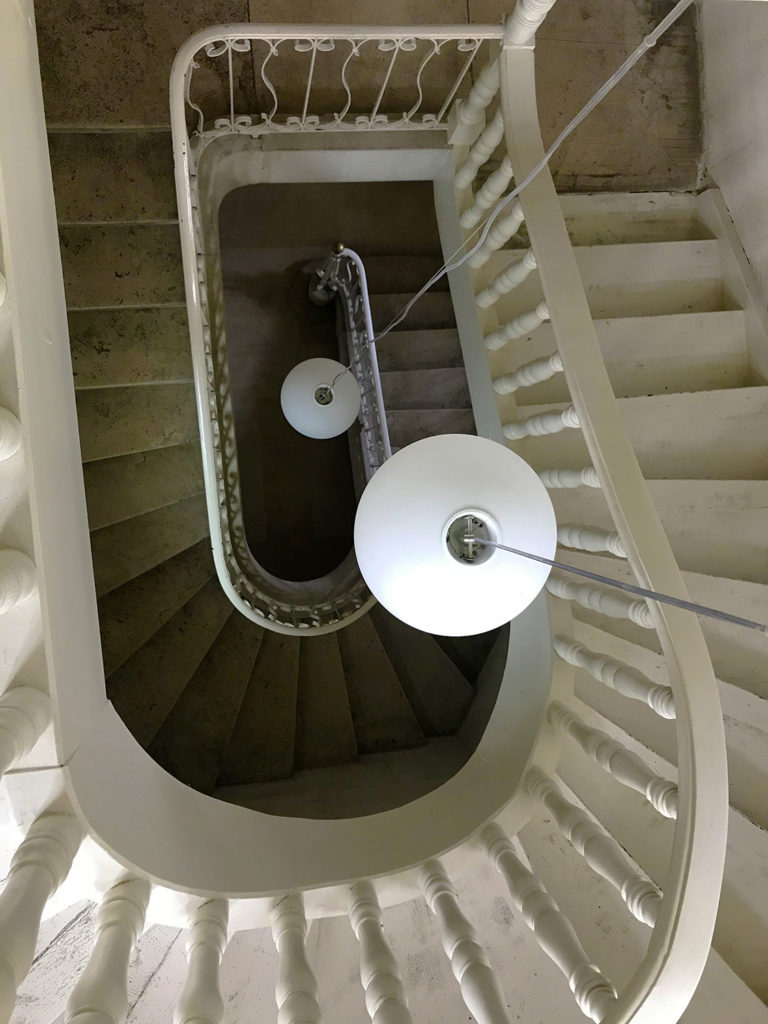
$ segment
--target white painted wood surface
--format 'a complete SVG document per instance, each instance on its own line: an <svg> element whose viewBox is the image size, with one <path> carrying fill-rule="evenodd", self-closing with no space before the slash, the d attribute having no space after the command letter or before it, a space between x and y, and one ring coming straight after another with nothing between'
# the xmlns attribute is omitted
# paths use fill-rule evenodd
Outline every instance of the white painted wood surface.
<svg viewBox="0 0 768 1024"><path fill-rule="evenodd" d="M14 455L19 450L22 440L21 424L15 415L9 410L5 408L0 408L0 461L4 461ZM4 276L0 284L0 304L2 304L3 293L5 282Z"/></svg>
<svg viewBox="0 0 768 1024"><path fill-rule="evenodd" d="M500 395L512 393L521 388L529 386L548 379L562 371L562 363L558 352L524 364L512 373L493 378L492 384L494 391Z"/></svg>
<svg viewBox="0 0 768 1024"><path fill-rule="evenodd" d="M628 619L645 629L654 629L654 623L646 600L629 597L620 592L585 583L576 582L570 578L552 573L545 584L549 592L558 597L575 602L584 607L611 617Z"/></svg>
<svg viewBox="0 0 768 1024"><path fill-rule="evenodd" d="M567 468L542 470L538 475L546 487L553 489L571 489L581 487L586 487L599 489L601 485L597 471L591 466L587 466L581 469L571 469Z"/></svg>
<svg viewBox="0 0 768 1024"><path fill-rule="evenodd" d="M484 265L493 253L500 249L520 228L524 220L523 210L519 201L515 201L512 205L510 212L500 217L495 221L482 245L467 262L471 268L478 269Z"/></svg>
<svg viewBox="0 0 768 1024"><path fill-rule="evenodd" d="M459 221L462 228L467 229L474 228L482 219L485 213L493 208L506 190L513 176L513 170L509 157L505 156L497 170L491 173L478 191L473 203L460 215Z"/></svg>
<svg viewBox="0 0 768 1024"><path fill-rule="evenodd" d="M277 1024L320 1024L320 1012L317 1000L317 983L307 959L305 943L307 932L307 924L301 894L288 894L275 900L271 914L273 940L279 955L279 965L275 996L278 1009Z"/></svg>
<svg viewBox="0 0 768 1024"><path fill-rule="evenodd" d="M186 952L188 967L185 981L173 1014L173 1024L221 1024L225 1008L221 992L219 975L221 960L227 943L228 903L223 898L204 901L191 915L186 946Z"/></svg>
<svg viewBox="0 0 768 1024"><path fill-rule="evenodd" d="M535 256L532 249L528 249L517 262L512 263L493 280L491 284L480 290L476 296L477 305L481 308L489 308L503 295L508 293L524 281L537 266Z"/></svg>
<svg viewBox="0 0 768 1024"><path fill-rule="evenodd" d="M31 750L50 722L51 716L50 701L47 694L28 686L18 685L11 687L0 696L0 777Z"/></svg>
<svg viewBox="0 0 768 1024"><path fill-rule="evenodd" d="M360 945L360 979L365 992L365 1004L372 1024L411 1024L412 1020L396 960L384 935L382 914L373 884L369 881L364 880L355 884L350 890L349 918L352 929Z"/></svg>
<svg viewBox="0 0 768 1024"><path fill-rule="evenodd" d="M504 131L502 114L500 108L483 130L471 149L465 161L456 172L456 188L461 189L467 188L474 180L479 169L491 155L502 140Z"/></svg>
<svg viewBox="0 0 768 1024"><path fill-rule="evenodd" d="M505 437L511 440L559 433L563 430L576 428L580 426L579 415L573 406L569 406L563 409L537 414L515 422L504 423L502 429Z"/></svg>
<svg viewBox="0 0 768 1024"><path fill-rule="evenodd" d="M20 551L6 548L0 550L0 615L9 611L31 596L36 586L36 572L34 564L28 556Z"/></svg>
<svg viewBox="0 0 768 1024"><path fill-rule="evenodd" d="M582 525L573 523L564 523L558 526L557 536L559 545L589 552L608 552L620 558L626 558L626 553L618 533L614 531L607 531L598 527Z"/></svg>
<svg viewBox="0 0 768 1024"><path fill-rule="evenodd" d="M503 347L513 340L529 334L549 318L549 311L546 302L542 301L534 308L520 313L507 322L501 327L485 335L484 340L485 347L490 350L496 350Z"/></svg>

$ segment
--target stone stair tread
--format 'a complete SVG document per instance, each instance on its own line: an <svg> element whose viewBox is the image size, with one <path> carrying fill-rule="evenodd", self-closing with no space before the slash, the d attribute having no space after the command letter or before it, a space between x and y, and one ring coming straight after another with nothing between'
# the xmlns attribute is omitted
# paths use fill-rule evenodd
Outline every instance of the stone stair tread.
<svg viewBox="0 0 768 1024"><path fill-rule="evenodd" d="M366 615L350 623L337 633L358 749L361 754L370 754L417 747L425 742L425 737L370 616Z"/></svg>
<svg viewBox="0 0 768 1024"><path fill-rule="evenodd" d="M267 631L241 705L240 712L221 764L216 786L261 782L289 777L293 771L300 642L299 638Z"/></svg>
<svg viewBox="0 0 768 1024"><path fill-rule="evenodd" d="M401 370L424 370L464 366L458 331L452 328L441 329L401 330L393 331L376 344L377 361L381 372Z"/></svg>
<svg viewBox="0 0 768 1024"><path fill-rule="evenodd" d="M120 306L148 306L154 304L185 304L185 295L178 224L165 224L116 223L112 224L61 224L59 234L67 307L73 309Z"/></svg>
<svg viewBox="0 0 768 1024"><path fill-rule="evenodd" d="M369 255L361 254L365 268L369 293L406 292L413 294L422 288L426 283L442 266L443 258L440 252L425 254ZM429 290L439 292L447 292L449 287L446 274Z"/></svg>
<svg viewBox="0 0 768 1024"><path fill-rule="evenodd" d="M434 639L464 676L474 687L478 677L499 636L499 628L484 633L462 637L443 636L433 635Z"/></svg>
<svg viewBox="0 0 768 1024"><path fill-rule="evenodd" d="M420 298L410 311L407 316L393 331L408 331L428 329L455 329L455 320L450 292L429 292ZM370 294L370 300L372 319L375 331L381 331L396 317L413 297L413 292L400 293Z"/></svg>
<svg viewBox="0 0 768 1024"><path fill-rule="evenodd" d="M209 538L198 543L99 599L98 604L102 651L105 673L108 677L152 636L215 574Z"/></svg>
<svg viewBox="0 0 768 1024"><path fill-rule="evenodd" d="M213 577L143 645L107 678L107 696L137 741L145 748L151 743L228 619L234 614L233 606L219 584L218 578Z"/></svg>
<svg viewBox="0 0 768 1024"><path fill-rule="evenodd" d="M391 444L395 448L400 448L414 441L437 434L454 433L475 434L474 414L471 408L453 409L387 410L387 420Z"/></svg>
<svg viewBox="0 0 768 1024"><path fill-rule="evenodd" d="M337 635L331 633L314 637L301 638L299 661L294 764L296 769L305 769L346 763L357 758L357 747Z"/></svg>
<svg viewBox="0 0 768 1024"><path fill-rule="evenodd" d="M211 793L214 788L224 754L236 723L265 632L261 627L233 610L213 644L161 726L148 748L148 753L163 767L181 781L202 792Z"/></svg>
<svg viewBox="0 0 768 1024"><path fill-rule="evenodd" d="M59 222L176 220L177 214L171 134L166 131L144 131L134 128L120 131L103 132L93 131L51 132L48 137L48 142L57 213Z"/></svg>
<svg viewBox="0 0 768 1024"><path fill-rule="evenodd" d="M572 244L576 246L711 239L711 232L703 225L698 216L695 196L689 193L675 192L629 193L562 194L558 196Z"/></svg>
<svg viewBox="0 0 768 1024"><path fill-rule="evenodd" d="M90 530L94 531L177 502L203 492L204 486L200 449L195 442L174 446L85 463L83 468Z"/></svg>
<svg viewBox="0 0 768 1024"><path fill-rule="evenodd" d="M149 307L73 310L69 312L68 319L75 389L165 382L193 381L193 376L187 314L185 307Z"/></svg>
<svg viewBox="0 0 768 1024"><path fill-rule="evenodd" d="M471 402L465 369L461 367L452 368L385 371L380 374L385 408L388 413L395 410L448 409L471 408Z"/></svg>
<svg viewBox="0 0 768 1024"><path fill-rule="evenodd" d="M129 387L88 389L77 393L77 406L82 458L84 462L181 444L198 438L198 428L194 389L191 383L165 383Z"/></svg>
<svg viewBox="0 0 768 1024"><path fill-rule="evenodd" d="M378 604L370 613L373 623L422 730L428 736L453 735L462 723L474 695L474 689L433 637L401 622Z"/></svg>
<svg viewBox="0 0 768 1024"><path fill-rule="evenodd" d="M98 530L91 534L91 545L97 594L101 597L193 545L208 535L207 507L204 495L196 495L173 504Z"/></svg>

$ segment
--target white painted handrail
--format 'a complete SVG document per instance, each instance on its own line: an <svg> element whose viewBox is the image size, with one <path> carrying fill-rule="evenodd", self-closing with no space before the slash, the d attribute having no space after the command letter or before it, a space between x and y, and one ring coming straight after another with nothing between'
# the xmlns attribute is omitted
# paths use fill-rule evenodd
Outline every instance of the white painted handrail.
<svg viewBox="0 0 768 1024"><path fill-rule="evenodd" d="M317 983L307 960L305 945L307 926L301 894L289 894L274 901L271 915L273 939L278 952L279 962L276 990L276 1000L278 1008L277 1024L320 1024L320 1014L317 998Z"/></svg>
<svg viewBox="0 0 768 1024"><path fill-rule="evenodd" d="M479 268L483 266L494 252L501 248L512 236L516 234L523 222L524 218L523 209L518 200L512 204L511 210L508 214L499 217L493 224L483 244L478 250L468 261L469 266L473 268Z"/></svg>
<svg viewBox="0 0 768 1024"><path fill-rule="evenodd" d="M526 782L529 793L548 810L558 827L595 872L610 882L617 890L635 918L651 927L655 924L662 896L657 887L639 871L615 839L598 824L590 819L586 813L566 799L554 781L538 768L534 767L527 773Z"/></svg>
<svg viewBox="0 0 768 1024"><path fill-rule="evenodd" d="M546 302L542 301L532 310L521 313L502 327L485 336L484 343L487 349L494 350L502 348L510 341L524 336L531 333L549 318L549 311Z"/></svg>
<svg viewBox="0 0 768 1024"><path fill-rule="evenodd" d="M608 552L622 558L626 558L626 553L617 532L604 530L598 527L567 523L559 525L557 534L558 543L566 547L589 552Z"/></svg>
<svg viewBox="0 0 768 1024"><path fill-rule="evenodd" d="M120 1024L124 1019L129 1006L128 991L128 970L131 954L137 939L143 928L151 887L147 880L135 878L124 878L105 893L98 911L94 948L85 969L78 980L68 1000L64 1016L65 1024Z"/></svg>
<svg viewBox="0 0 768 1024"><path fill-rule="evenodd" d="M561 410L553 410L533 415L520 421L505 423L502 428L505 437L512 439L519 439L559 433L566 429L578 428L580 424L578 413L572 405Z"/></svg>
<svg viewBox="0 0 768 1024"><path fill-rule="evenodd" d="M608 774L624 785L642 794L659 813L668 818L676 818L678 805L678 788L676 784L654 773L640 758L604 732L590 726L557 700L551 704L548 711L548 719L554 727L572 738L583 751Z"/></svg>
<svg viewBox="0 0 768 1024"><path fill-rule="evenodd" d="M643 628L654 629L654 624L652 614L645 599L632 598L622 593L593 585L576 582L571 578L552 573L547 580L546 586L549 592L556 596L566 600L574 601L583 607L611 617L629 619Z"/></svg>
<svg viewBox="0 0 768 1024"><path fill-rule="evenodd" d="M498 825L492 824L483 829L482 840L486 851L506 883L513 902L544 951L563 972L581 1010L595 1022L601 1022L616 1002L616 992L610 982L589 959L571 924L536 876L522 862L515 852L511 842Z"/></svg>
<svg viewBox="0 0 768 1024"><path fill-rule="evenodd" d="M360 975L365 994L365 1003L372 1024L412 1024L412 1019L399 973L398 966L383 932L382 914L373 884L364 879L350 889L349 919L352 929L360 945Z"/></svg>
<svg viewBox="0 0 768 1024"><path fill-rule="evenodd" d="M0 461L4 461L16 454L22 444L22 431L20 422L12 412L5 408L0 407Z"/></svg>
<svg viewBox="0 0 768 1024"><path fill-rule="evenodd" d="M187 977L175 1008L173 1019L174 1024L221 1024L225 1008L220 988L219 975L220 961L227 944L228 904L225 899L213 899L203 903L191 914L186 950L188 966Z"/></svg>
<svg viewBox="0 0 768 1024"><path fill-rule="evenodd" d="M494 391L498 394L507 394L512 393L522 387L527 387L551 378L563 370L559 352L548 356L537 359L525 364L512 373L493 379L492 384Z"/></svg>
<svg viewBox="0 0 768 1024"><path fill-rule="evenodd" d="M509 1019L503 994L486 954L473 927L460 908L457 891L450 881L440 861L433 859L426 862L420 870L420 878L425 900L439 922L443 948L450 961L452 970L460 988L464 1002L478 1024L507 1024Z"/></svg>
<svg viewBox="0 0 768 1024"><path fill-rule="evenodd" d="M30 686L18 685L11 687L0 696L0 777L31 750L51 720L51 707L48 695Z"/></svg>
<svg viewBox="0 0 768 1024"><path fill-rule="evenodd" d="M525 280L537 266L536 259L532 249L528 249L518 261L512 263L494 279L492 283L476 294L476 303L481 308L490 308L501 296L510 292Z"/></svg>
<svg viewBox="0 0 768 1024"><path fill-rule="evenodd" d="M14 549L0 549L0 614L7 612L32 595L36 588L36 572L34 564L30 558L22 552Z"/></svg>
<svg viewBox="0 0 768 1024"><path fill-rule="evenodd" d="M577 641L564 636L556 636L553 642L557 654L564 660L575 666L585 669L594 678L627 697L645 703L664 719L675 719L674 698L670 687L655 683L639 670L602 653L593 651Z"/></svg>

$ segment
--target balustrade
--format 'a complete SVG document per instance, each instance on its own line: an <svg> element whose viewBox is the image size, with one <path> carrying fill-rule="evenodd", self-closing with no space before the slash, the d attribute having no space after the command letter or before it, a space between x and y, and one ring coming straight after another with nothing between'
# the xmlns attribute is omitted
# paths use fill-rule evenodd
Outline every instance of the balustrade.
<svg viewBox="0 0 768 1024"><path fill-rule="evenodd" d="M18 418L8 409L0 407L0 462L13 456L20 448L22 441L22 429Z"/></svg>
<svg viewBox="0 0 768 1024"><path fill-rule="evenodd" d="M412 1019L399 973L397 963L383 933L382 914L372 882L363 879L350 889L349 922L360 945L360 975L365 994L366 1008L373 1024L411 1024Z"/></svg>
<svg viewBox="0 0 768 1024"><path fill-rule="evenodd" d="M279 959L276 999L278 1009L277 1024L319 1024L320 1014L317 998L317 983L307 960L305 945L307 926L301 894L292 893L275 900L271 914L272 933Z"/></svg>
<svg viewBox="0 0 768 1024"><path fill-rule="evenodd" d="M48 899L65 879L83 837L83 830L77 819L69 815L46 813L35 820L12 858L7 878L0 897L0 1023L7 1024L12 1012L18 987L27 974L32 962L43 910Z"/></svg>
<svg viewBox="0 0 768 1024"><path fill-rule="evenodd" d="M546 302L541 301L534 310L523 312L503 326L485 336L484 341L485 347L490 350L496 350L502 348L510 341L531 333L544 322L549 319L549 311Z"/></svg>
<svg viewBox="0 0 768 1024"><path fill-rule="evenodd" d="M627 697L644 702L663 718L675 719L674 698L670 687L660 684L656 684L642 672L602 653L590 650L585 645L564 636L557 636L553 642L557 654L564 660L587 671L594 678Z"/></svg>
<svg viewBox="0 0 768 1024"><path fill-rule="evenodd" d="M50 721L51 716L50 701L48 695L30 686L20 685L11 687L0 696L0 777L30 751L40 737Z"/></svg>
<svg viewBox="0 0 768 1024"><path fill-rule="evenodd" d="M479 223L485 213L495 206L498 201L506 190L513 176L513 169L508 156L504 156L500 166L493 172L489 176L476 195L474 201L460 216L459 221L461 227L467 230L472 228Z"/></svg>
<svg viewBox="0 0 768 1024"><path fill-rule="evenodd" d="M520 388L533 385L549 379L562 370L562 362L558 352L549 356L534 360L525 364L512 373L495 378L492 382L493 389L498 394L511 394Z"/></svg>
<svg viewBox="0 0 768 1024"><path fill-rule="evenodd" d="M502 295L510 292L525 280L537 266L536 259L532 249L528 249L520 259L510 265L496 277L492 283L476 294L476 303L481 308L490 308Z"/></svg>
<svg viewBox="0 0 768 1024"><path fill-rule="evenodd" d="M0 306L3 305L7 297L7 280L1 269L0 271Z"/></svg>
<svg viewBox="0 0 768 1024"><path fill-rule="evenodd" d="M565 798L556 783L540 769L534 767L526 774L526 785L531 796L542 803L564 835L594 871L614 886L635 918L651 927L655 924L662 896L657 887L639 871L616 840L579 808Z"/></svg>
<svg viewBox="0 0 768 1024"><path fill-rule="evenodd" d="M470 145L476 140L482 129L484 115L487 108L498 92L500 83L498 60L494 60L483 68L478 75L466 99L458 101L455 106L455 123L450 133L449 142L453 145Z"/></svg>
<svg viewBox="0 0 768 1024"><path fill-rule="evenodd" d="M433 859L426 862L420 870L420 880L426 901L439 923L443 947L451 963L451 967L458 983L466 1006L479 1024L506 1024L509 1020L504 997L489 961L473 927L461 910L456 891L445 872L440 861Z"/></svg>
<svg viewBox="0 0 768 1024"><path fill-rule="evenodd" d="M220 961L227 944L228 904L225 899L213 899L203 903L191 914L186 950L188 965L187 977L175 1009L173 1019L174 1024L220 1024L224 1015L224 1002L221 994L219 977Z"/></svg>
<svg viewBox="0 0 768 1024"><path fill-rule="evenodd" d="M10 610L29 597L34 591L36 587L36 572L34 564L28 556L16 549L0 549L0 614Z"/></svg>
<svg viewBox="0 0 768 1024"><path fill-rule="evenodd" d="M556 0L517 0L514 9L505 26L505 42L520 46L528 44L532 39L536 31L543 22L547 14L555 4Z"/></svg>
<svg viewBox="0 0 768 1024"><path fill-rule="evenodd" d="M611 617L628 619L644 628L653 629L654 625L650 610L645 599L635 599L614 591L588 584L582 584L553 573L547 580L546 587L553 595L564 599L574 601L583 607Z"/></svg>
<svg viewBox="0 0 768 1024"><path fill-rule="evenodd" d="M559 702L553 702L548 709L548 720L557 729L572 738L584 753L620 783L642 794L659 813L668 818L677 818L678 788L676 784L654 773L643 760L604 732L589 725Z"/></svg>
<svg viewBox="0 0 768 1024"><path fill-rule="evenodd" d="M500 108L486 126L473 146L466 160L456 173L455 180L456 186L459 190L468 187L475 178L479 169L489 158L502 140L504 131L502 113Z"/></svg>
<svg viewBox="0 0 768 1024"><path fill-rule="evenodd" d="M524 214L520 203L516 200L512 205L511 211L507 214L498 218L492 225L484 242L470 258L468 262L471 267L476 268L482 267L494 252L501 248L511 237L517 233L524 220Z"/></svg>
<svg viewBox="0 0 768 1024"><path fill-rule="evenodd" d="M560 525L558 529L558 542L564 546L587 552L608 552L622 558L628 557L617 532L604 530L600 528L569 523Z"/></svg>
<svg viewBox="0 0 768 1024"><path fill-rule="evenodd" d="M595 1022L600 1022L616 1003L616 991L597 966L591 963L571 924L539 879L519 859L509 839L495 823L483 829L482 840L485 848L492 861L504 879L513 902L544 951L564 974L581 1010Z"/></svg>
<svg viewBox="0 0 768 1024"><path fill-rule="evenodd" d="M64 1016L65 1024L117 1024L124 1019L129 1006L128 991L128 968L135 943L143 928L151 887L147 880L129 876L119 881L105 893L98 911L94 949L68 1000Z"/></svg>
<svg viewBox="0 0 768 1024"><path fill-rule="evenodd" d="M596 488L601 488L599 475L593 466L587 466L581 469L570 469L566 468L543 470L538 474L543 484L549 489L567 489L585 486Z"/></svg>
<svg viewBox="0 0 768 1024"><path fill-rule="evenodd" d="M523 438L555 434L567 429L580 427L579 417L573 405L560 410L553 410L531 416L522 420L503 424L502 430L505 437L516 440Z"/></svg>

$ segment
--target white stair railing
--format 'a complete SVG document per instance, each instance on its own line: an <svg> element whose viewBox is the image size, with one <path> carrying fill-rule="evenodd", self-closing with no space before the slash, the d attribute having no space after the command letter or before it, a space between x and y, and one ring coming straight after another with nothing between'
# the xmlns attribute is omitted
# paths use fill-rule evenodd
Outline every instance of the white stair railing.
<svg viewBox="0 0 768 1024"><path fill-rule="evenodd" d="M188 967L186 979L174 1011L173 1024L220 1024L224 1016L225 1008L220 988L219 971L222 956L227 944L228 902L223 899L213 899L200 904L190 917L186 951Z"/></svg>
<svg viewBox="0 0 768 1024"><path fill-rule="evenodd" d="M573 469L567 468L543 470L538 473L539 477L547 488L556 489L574 488L584 486L595 488L601 488L599 475L593 466L588 466L581 469Z"/></svg>
<svg viewBox="0 0 768 1024"><path fill-rule="evenodd" d="M559 545L587 552L608 552L620 558L626 558L626 553L617 531L607 531L597 527L566 523L558 526L557 536Z"/></svg>
<svg viewBox="0 0 768 1024"><path fill-rule="evenodd" d="M0 697L0 778L24 756L30 752L50 722L51 718L51 707L48 695L32 687L23 685L14 685L7 690Z"/></svg>
<svg viewBox="0 0 768 1024"><path fill-rule="evenodd" d="M274 942L278 952L278 976L276 988L276 1001L278 1009L277 1024L320 1024L320 1012L317 1000L317 984L307 959L305 946L307 927L302 896L296 892L275 900L271 914L272 932Z"/></svg>
<svg viewBox="0 0 768 1024"><path fill-rule="evenodd" d="M509 293L526 279L537 266L535 256L532 250L528 249L521 258L511 264L495 278L492 283L477 293L476 302L481 309L490 308L501 296Z"/></svg>
<svg viewBox="0 0 768 1024"><path fill-rule="evenodd" d="M472 255L468 261L469 266L475 269L482 267L494 252L499 250L504 244L518 232L524 220L523 208L517 200L512 204L511 211L495 220L485 240L476 253Z"/></svg>
<svg viewBox="0 0 768 1024"><path fill-rule="evenodd" d="M579 415L573 405L561 410L553 410L533 415L525 419L503 424L502 430L505 437L516 440L528 437L534 437L558 433L564 430L580 427Z"/></svg>
<svg viewBox="0 0 768 1024"><path fill-rule="evenodd" d="M631 598L620 592L603 587L576 582L571 578L553 573L547 580L546 587L550 593L565 600L572 601L585 608L610 617L627 619L646 629L654 629L654 624L652 615L645 598Z"/></svg>
<svg viewBox="0 0 768 1024"><path fill-rule="evenodd" d="M491 121L487 124L474 144L466 160L456 173L456 185L458 189L466 188L473 182L479 169L490 157L502 140L504 131L502 114L500 108Z"/></svg>
<svg viewBox="0 0 768 1024"><path fill-rule="evenodd" d="M484 337L485 347L489 350L501 349L512 340L522 337L533 332L543 323L549 319L549 312L546 302L542 301L532 310L526 311L518 315L501 327L491 332Z"/></svg>
<svg viewBox="0 0 768 1024"><path fill-rule="evenodd" d="M365 993L365 1004L372 1024L413 1024L396 960L383 933L382 914L373 884L364 879L350 889L349 916L352 929L360 945L360 977Z"/></svg>
<svg viewBox="0 0 768 1024"><path fill-rule="evenodd" d="M491 210L506 190L513 176L513 170L509 158L505 156L498 169L491 173L476 195L474 201L460 216L460 226L465 229L473 228L479 223L485 212Z"/></svg>
<svg viewBox="0 0 768 1024"><path fill-rule="evenodd" d="M14 549L0 549L0 614L9 611L32 595L36 588L36 572L34 564L30 558L24 553Z"/></svg>
<svg viewBox="0 0 768 1024"><path fill-rule="evenodd" d="M22 444L22 434L21 425L18 419L10 410L0 407L0 461L4 461L16 454Z"/></svg>
<svg viewBox="0 0 768 1024"><path fill-rule="evenodd" d="M558 352L548 356L537 359L525 364L512 373L503 375L492 380L492 385L495 392L501 395L513 393L520 388L530 386L545 381L562 371L562 363Z"/></svg>

